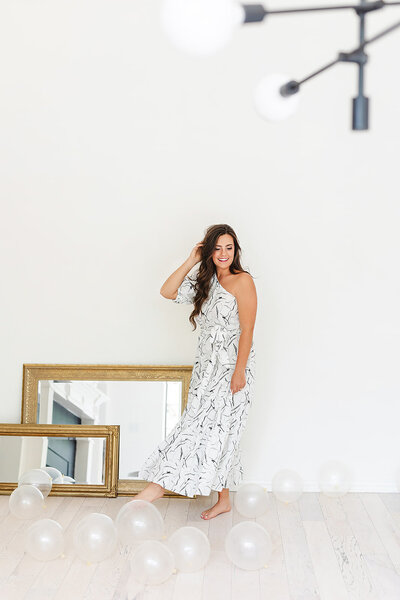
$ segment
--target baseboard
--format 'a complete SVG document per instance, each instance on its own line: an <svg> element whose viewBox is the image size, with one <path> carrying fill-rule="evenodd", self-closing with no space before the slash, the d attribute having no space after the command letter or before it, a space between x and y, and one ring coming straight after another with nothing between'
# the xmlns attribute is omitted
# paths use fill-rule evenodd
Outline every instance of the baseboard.
<svg viewBox="0 0 400 600"><path fill-rule="evenodd" d="M370 483L356 482L348 492L361 493L400 493L399 489L397 487L395 482L391 483ZM321 491L317 482L313 481L309 482L304 482L304 492L319 492ZM248 480L243 480L242 484L247 483L256 483L263 487L268 491L272 491L272 485L271 481L265 482L266 481Z"/></svg>

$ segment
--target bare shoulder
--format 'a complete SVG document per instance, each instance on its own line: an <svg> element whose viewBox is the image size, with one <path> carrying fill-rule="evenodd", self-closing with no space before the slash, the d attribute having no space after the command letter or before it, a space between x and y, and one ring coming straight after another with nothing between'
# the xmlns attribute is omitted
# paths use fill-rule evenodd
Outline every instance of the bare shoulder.
<svg viewBox="0 0 400 600"><path fill-rule="evenodd" d="M250 291L253 292L256 290L253 278L250 274L246 272L242 272L235 276L235 292L241 293L245 293Z"/></svg>

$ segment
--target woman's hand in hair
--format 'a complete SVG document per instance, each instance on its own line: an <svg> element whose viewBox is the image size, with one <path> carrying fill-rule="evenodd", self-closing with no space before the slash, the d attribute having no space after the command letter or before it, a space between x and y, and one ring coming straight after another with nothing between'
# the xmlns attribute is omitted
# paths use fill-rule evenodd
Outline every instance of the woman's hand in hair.
<svg viewBox="0 0 400 600"><path fill-rule="evenodd" d="M202 250L201 246L203 246L203 242L200 242L195 245L190 254L189 259L189 260L193 262L193 264L196 264L201 261L202 257Z"/></svg>

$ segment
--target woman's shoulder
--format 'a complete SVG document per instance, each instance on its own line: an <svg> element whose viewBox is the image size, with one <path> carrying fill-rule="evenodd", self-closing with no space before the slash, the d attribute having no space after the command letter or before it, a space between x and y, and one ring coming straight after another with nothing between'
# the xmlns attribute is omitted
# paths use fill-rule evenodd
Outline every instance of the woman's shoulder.
<svg viewBox="0 0 400 600"><path fill-rule="evenodd" d="M247 293L249 289L254 288L253 277L247 272L243 271L236 273L232 273L229 282L227 281L229 289L228 290L232 295L236 296L236 297L242 293ZM227 289L226 283L224 286Z"/></svg>
<svg viewBox="0 0 400 600"><path fill-rule="evenodd" d="M245 284L249 284L247 283L253 282L253 276L249 273L247 271L244 271L234 274L235 280L237 282L242 282Z"/></svg>
<svg viewBox="0 0 400 600"><path fill-rule="evenodd" d="M249 280L253 280L253 279L252 275L248 272L247 271L243 271L235 274L237 277L245 280L245 279Z"/></svg>

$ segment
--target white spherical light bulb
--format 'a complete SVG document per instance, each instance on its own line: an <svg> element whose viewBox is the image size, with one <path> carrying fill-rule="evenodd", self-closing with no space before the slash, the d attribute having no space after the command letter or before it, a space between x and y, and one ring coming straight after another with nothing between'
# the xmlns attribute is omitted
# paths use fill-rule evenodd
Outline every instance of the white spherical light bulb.
<svg viewBox="0 0 400 600"><path fill-rule="evenodd" d="M254 90L254 101L255 107L259 115L263 118L272 121L276 121L283 120L294 114L297 109L299 101L299 97L298 93L288 96L282 96L280 92L280 88L293 79L288 76L283 74L271 74L261 79Z"/></svg>
<svg viewBox="0 0 400 600"><path fill-rule="evenodd" d="M207 56L216 52L228 43L233 35L235 28L244 22L245 13L243 6L231 0L164 0L161 12L161 22L164 30L171 42L176 48L194 56Z"/></svg>

